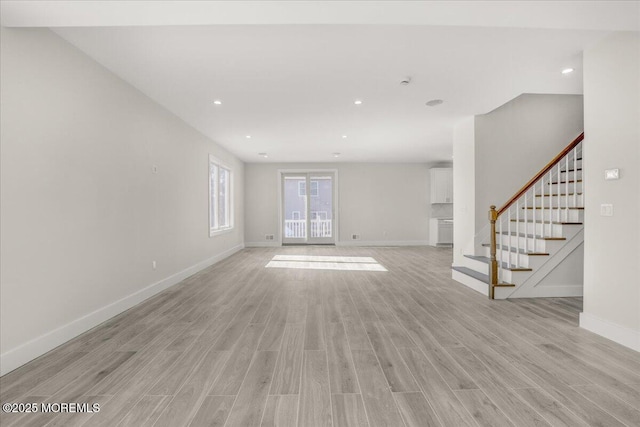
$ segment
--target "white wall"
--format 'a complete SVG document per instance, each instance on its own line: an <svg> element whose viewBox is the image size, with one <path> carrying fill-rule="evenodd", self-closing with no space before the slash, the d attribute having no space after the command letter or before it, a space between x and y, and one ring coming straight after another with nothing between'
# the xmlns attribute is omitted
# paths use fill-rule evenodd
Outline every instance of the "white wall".
<svg viewBox="0 0 640 427"><path fill-rule="evenodd" d="M476 233L488 224L488 211L491 204L499 207L504 203L556 155L584 130L583 113L583 100L581 95L553 95L523 94L493 111L483 115L475 116L475 211Z"/></svg>
<svg viewBox="0 0 640 427"><path fill-rule="evenodd" d="M474 254L474 244L473 239L475 232L475 117L470 117L455 125L453 135L453 154L454 158L453 171L454 199L454 242L453 265L463 265L463 254Z"/></svg>
<svg viewBox="0 0 640 427"><path fill-rule="evenodd" d="M1 254L1 333L2 373L7 372L242 247L243 241L243 163L48 30L1 28ZM211 239L208 235L208 156L209 152L233 166L235 175L235 231ZM152 165L158 165L158 174L152 174ZM152 260L157 260L157 270L152 270Z"/></svg>
<svg viewBox="0 0 640 427"><path fill-rule="evenodd" d="M245 202L246 214L245 218L246 240L247 246L266 245L265 234L274 234L277 241L279 232L278 213L278 169L336 169L338 173L339 244L411 244L422 245L428 243L429 199L429 175L428 166L424 164L316 163L309 164L289 163L266 163L245 164L245 181L246 185ZM351 234L361 234L361 241L351 241Z"/></svg>
<svg viewBox="0 0 640 427"><path fill-rule="evenodd" d="M581 316L581 326L640 351L640 36L636 33L617 33L584 52L585 135L584 154L586 207L585 216L584 311ZM621 178L615 181L604 181L604 170L619 167ZM614 204L614 217L600 217L600 206L604 203Z"/></svg>

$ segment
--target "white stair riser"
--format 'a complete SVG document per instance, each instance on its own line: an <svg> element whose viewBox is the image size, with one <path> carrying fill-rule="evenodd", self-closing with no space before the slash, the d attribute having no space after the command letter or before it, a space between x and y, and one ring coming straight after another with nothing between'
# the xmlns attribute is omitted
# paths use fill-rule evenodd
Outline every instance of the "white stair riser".
<svg viewBox="0 0 640 427"><path fill-rule="evenodd" d="M551 224L535 223L531 222L527 223L522 222L518 223L512 222L511 230L516 231L520 233L533 234L540 236L544 233L545 236L559 237L563 236L563 224Z"/></svg>
<svg viewBox="0 0 640 427"><path fill-rule="evenodd" d="M502 259L505 263L510 255L510 264L516 266L524 268L531 268L535 270L537 268L546 262L549 256L543 255L529 255L521 253L517 256L515 252L506 250L497 249L496 253L496 257L498 260ZM490 258L490 247L484 247L485 251L484 256Z"/></svg>
<svg viewBox="0 0 640 427"><path fill-rule="evenodd" d="M540 197L535 197L535 200L528 201L528 207L555 207L559 206L562 207L584 207L584 202L582 194L571 195L567 197L563 196L564 192L563 191L558 199L558 195L547 195Z"/></svg>
<svg viewBox="0 0 640 427"><path fill-rule="evenodd" d="M525 238L516 236L511 236L510 238L506 235L497 235L497 240L498 250L501 244L505 249L510 248L517 248L532 252L545 252L546 243L547 242L543 240L530 238L526 243L527 247L525 247Z"/></svg>
<svg viewBox="0 0 640 427"><path fill-rule="evenodd" d="M547 221L547 231L549 228L549 222L565 222L572 223L576 222L580 223L583 222L584 214L584 209L569 209L562 208L558 209L537 209L535 213L535 221ZM510 224L511 226L511 230L515 231L519 223L512 220L522 220L533 221L534 219L533 210L529 210L526 219L524 213L517 215L505 216L503 220L502 215L496 225L496 230L500 231L500 226L502 227L502 231L506 231Z"/></svg>
<svg viewBox="0 0 640 427"><path fill-rule="evenodd" d="M498 235L497 240L498 248L500 244L504 245L505 250L509 247L522 249L531 252L537 252L548 253L550 248L556 247L564 241L559 241L547 240L532 238L525 239L525 237L502 235Z"/></svg>
<svg viewBox="0 0 640 427"><path fill-rule="evenodd" d="M567 172L561 171L560 175L563 181L567 178L568 175L570 181L577 177L578 180L582 179L582 171L580 170L575 171L571 170L572 166L570 164L570 170Z"/></svg>
<svg viewBox="0 0 640 427"><path fill-rule="evenodd" d="M548 209L537 209L535 215L535 220L538 221L565 222L583 222L584 214L583 209L572 209L558 208ZM527 220L533 220L534 218L533 210L529 210L527 216ZM510 219L525 219L524 214L522 213L517 217L512 214ZM506 221L503 225L503 232L506 225Z"/></svg>
<svg viewBox="0 0 640 427"><path fill-rule="evenodd" d="M569 192L570 193L576 192L581 193L583 192L583 182L568 182L570 183L550 184L545 183L544 190L544 194L557 194L558 192L563 193ZM540 186L538 186L535 194L540 194Z"/></svg>
<svg viewBox="0 0 640 427"><path fill-rule="evenodd" d="M452 269L452 279L469 287L484 295L488 295L488 284L462 273Z"/></svg>
<svg viewBox="0 0 640 427"><path fill-rule="evenodd" d="M576 160L575 165L573 158L570 158L569 161L569 170L573 170L574 168L581 169L582 169L582 159ZM565 162L561 162L560 166L561 170L564 170L566 166L566 164Z"/></svg>
<svg viewBox="0 0 640 427"><path fill-rule="evenodd" d="M489 264L478 260L475 260L471 258L465 258L464 263L465 266L483 274L489 275Z"/></svg>
<svg viewBox="0 0 640 427"><path fill-rule="evenodd" d="M496 257L500 263L501 259L505 264L509 260L509 265L516 266L522 268L536 268L544 262L543 257L539 256L529 256L525 254L518 254L515 252L503 250L497 250Z"/></svg>
<svg viewBox="0 0 640 427"><path fill-rule="evenodd" d="M543 229L543 223L529 223L519 222L521 223L511 222L511 231L514 232L530 234L542 235ZM544 224L544 234L547 236L562 237L562 225L558 224Z"/></svg>

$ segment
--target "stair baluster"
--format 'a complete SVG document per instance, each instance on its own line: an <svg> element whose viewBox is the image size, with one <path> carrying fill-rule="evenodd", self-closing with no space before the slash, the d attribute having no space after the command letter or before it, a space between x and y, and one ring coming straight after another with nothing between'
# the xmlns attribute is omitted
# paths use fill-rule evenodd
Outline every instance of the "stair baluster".
<svg viewBox="0 0 640 427"><path fill-rule="evenodd" d="M577 172L578 170L578 147L577 147L573 149L573 170ZM577 186L574 187L577 187L573 189L573 207L578 206L578 200L577 198L578 190ZM583 179L582 186L584 187L584 181ZM584 188L583 188L582 192L584 193ZM584 203L584 199L582 202Z"/></svg>
<svg viewBox="0 0 640 427"><path fill-rule="evenodd" d="M565 210L566 220L568 223L569 215L569 185L568 181L569 173L569 154L565 158L566 183L565 184ZM577 171L573 170L573 180L575 181L574 186L578 185L577 184Z"/></svg>
<svg viewBox="0 0 640 427"><path fill-rule="evenodd" d="M503 250L504 246L502 238L503 234L503 222L501 219L498 224L499 230L500 242L500 246L499 265L502 265L503 260L504 262L505 255ZM502 270L500 267L498 270L498 283L500 283L503 279L502 274ZM510 259L510 251L506 256L507 259Z"/></svg>
<svg viewBox="0 0 640 427"><path fill-rule="evenodd" d="M516 230L517 236L518 246L515 257L515 266L519 265L519 236L520 214L520 201L516 202L516 226L517 224ZM528 234L525 229L525 235L524 239L525 243L525 248L527 247L528 243ZM525 196L525 208L526 210L526 194ZM509 263L508 267L511 267L511 263ZM526 222L525 224L525 228L526 228ZM526 211L525 210L525 215L526 215Z"/></svg>
<svg viewBox="0 0 640 427"><path fill-rule="evenodd" d="M512 238L513 238L511 230L511 216L512 214L510 209L508 212L507 218L508 238L508 249L512 248L513 247ZM510 262L511 256L511 251L509 250L509 255L508 259ZM503 268L502 264L500 264L498 269L502 270Z"/></svg>

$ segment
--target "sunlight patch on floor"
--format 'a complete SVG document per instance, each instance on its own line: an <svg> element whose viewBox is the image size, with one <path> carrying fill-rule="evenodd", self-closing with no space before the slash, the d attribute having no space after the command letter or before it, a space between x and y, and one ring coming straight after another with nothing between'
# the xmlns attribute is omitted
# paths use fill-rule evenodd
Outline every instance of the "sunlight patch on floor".
<svg viewBox="0 0 640 427"><path fill-rule="evenodd" d="M297 255L275 255L272 260L275 261L298 261L321 262L334 262L357 263L368 263L377 264L377 262L374 258L370 257L339 256L319 256Z"/></svg>
<svg viewBox="0 0 640 427"><path fill-rule="evenodd" d="M371 271L386 272L387 270L373 258L369 257L353 257L331 256L284 255L276 255L266 266L266 268L281 268L302 269L325 270L358 271Z"/></svg>

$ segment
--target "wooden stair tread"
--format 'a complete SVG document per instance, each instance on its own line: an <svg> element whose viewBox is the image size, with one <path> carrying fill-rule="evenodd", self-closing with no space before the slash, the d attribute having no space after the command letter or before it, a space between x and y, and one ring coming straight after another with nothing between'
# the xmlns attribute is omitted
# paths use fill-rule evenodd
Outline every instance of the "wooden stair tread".
<svg viewBox="0 0 640 427"><path fill-rule="evenodd" d="M511 271L532 271L532 268L517 267L514 265L510 265L505 262L502 262L502 268ZM468 255L464 255L464 257L478 261L488 264L490 263L490 258L486 257L487 256Z"/></svg>
<svg viewBox="0 0 640 427"><path fill-rule="evenodd" d="M525 237L534 239L545 240L566 240L566 238L564 237L543 237L541 238L534 235L521 233L504 231L501 233L498 231L496 231L496 234L509 235L519 237Z"/></svg>
<svg viewBox="0 0 640 427"><path fill-rule="evenodd" d="M501 250L508 250L513 253L517 252L521 254L521 255L536 256L549 256L549 253L537 252L528 252L522 249L520 249L513 247L509 247L511 248L504 248ZM484 243L480 246L485 247L490 247L490 243Z"/></svg>
<svg viewBox="0 0 640 427"><path fill-rule="evenodd" d="M575 193L563 193L557 194L559 193L547 194L536 194L535 197L549 197L566 196L583 195L582 191L577 193L573 192Z"/></svg>
<svg viewBox="0 0 640 427"><path fill-rule="evenodd" d="M466 267L456 266L452 266L452 269L459 272L476 279L480 281L489 284L489 276L478 272L472 269ZM498 287L515 287L514 284L505 283L501 283L494 286Z"/></svg>
<svg viewBox="0 0 640 427"><path fill-rule="evenodd" d="M560 182L556 181L548 183L548 185L560 184L573 183L579 182L580 183L584 181L580 179L581 180L577 180L561 181Z"/></svg>
<svg viewBox="0 0 640 427"><path fill-rule="evenodd" d="M552 221L552 222L536 220L537 221L520 219L521 220L512 219L511 222L516 222L525 223L523 222L530 223L535 223L533 222L540 224L540 223L557 225L583 225L583 223L581 222L562 222Z"/></svg>
<svg viewBox="0 0 640 427"><path fill-rule="evenodd" d="M526 207L526 209L523 205L522 209L532 210L534 209L539 210L543 209L547 210L552 209L559 209L580 210L584 210L584 207L543 207Z"/></svg>

